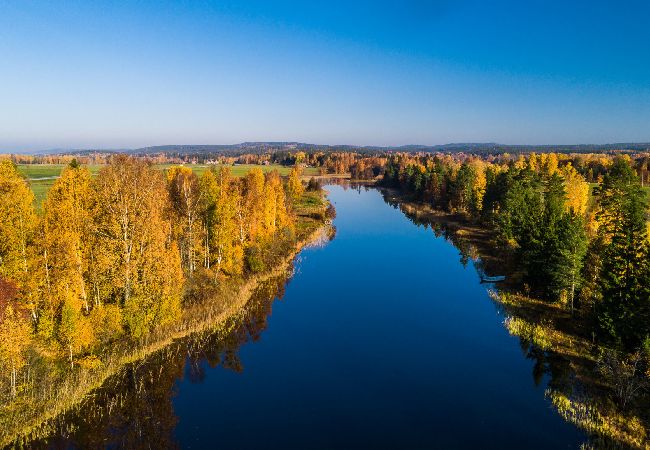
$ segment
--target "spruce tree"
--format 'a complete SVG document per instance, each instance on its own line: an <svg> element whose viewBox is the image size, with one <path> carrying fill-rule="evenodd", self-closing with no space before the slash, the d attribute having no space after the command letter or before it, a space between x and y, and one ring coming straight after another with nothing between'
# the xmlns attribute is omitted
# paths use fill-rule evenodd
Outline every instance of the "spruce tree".
<svg viewBox="0 0 650 450"><path fill-rule="evenodd" d="M650 302L647 229L645 216L646 206L645 194L640 185L638 178L627 160L618 157L609 173L605 175L600 193L600 201L601 211L598 216L601 223L599 230L606 243L603 253L603 264L600 281L603 300L598 310L598 318L602 331L615 340L630 348L639 344L650 332L648 312Z"/></svg>

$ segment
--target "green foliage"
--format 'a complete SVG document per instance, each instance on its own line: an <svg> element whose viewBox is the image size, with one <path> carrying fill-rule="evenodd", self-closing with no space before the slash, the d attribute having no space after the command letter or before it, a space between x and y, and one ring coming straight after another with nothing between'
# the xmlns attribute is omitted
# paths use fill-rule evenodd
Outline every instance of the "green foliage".
<svg viewBox="0 0 650 450"><path fill-rule="evenodd" d="M248 270L252 273L259 273L265 270L265 265L261 249L257 246L251 246L246 250L245 254L246 266Z"/></svg>
<svg viewBox="0 0 650 450"><path fill-rule="evenodd" d="M605 244L603 252L603 263L600 280L600 288L603 294L603 300L598 307L600 325L603 332L616 341L621 342L629 348L635 347L650 334L650 271L646 219L645 221L646 198L635 173L625 159L617 158L610 172L605 177L599 193L601 209L599 216L601 223L599 233Z"/></svg>
<svg viewBox="0 0 650 450"><path fill-rule="evenodd" d="M523 273L523 279L535 294L543 298L568 304L573 312L577 305L582 316L592 316L600 326L601 334L629 349L635 349L650 333L650 254L647 234L648 226L646 195L628 157L618 157L613 160L606 158L594 159L587 164L580 159L562 164L554 154L531 155L527 158L521 155L516 159L510 158L502 165L439 156L427 157L391 156L386 163L383 184L397 186L445 211L462 213L468 218L482 221L493 228L499 244L514 250ZM602 186L593 189L596 202L589 200L589 187L581 173L591 178L604 176Z"/></svg>

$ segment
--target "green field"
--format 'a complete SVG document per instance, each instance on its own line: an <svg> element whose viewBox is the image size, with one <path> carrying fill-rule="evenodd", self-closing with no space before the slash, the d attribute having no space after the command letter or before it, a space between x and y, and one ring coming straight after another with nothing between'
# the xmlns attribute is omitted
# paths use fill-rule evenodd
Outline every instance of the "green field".
<svg viewBox="0 0 650 450"><path fill-rule="evenodd" d="M35 195L35 202L38 208L46 197L47 192L54 182L59 176L65 165L61 164L18 164L18 169L29 181L31 187ZM233 175L239 177L243 176L250 170L255 167L259 167L265 172L269 172L277 169L281 175L286 176L292 168L279 165L236 165L230 167ZM212 166L196 164L186 164L185 167L190 167L199 177ZM309 176L314 175L318 175L318 169L314 168L305 168L303 174ZM91 165L87 166L93 175L97 174L102 166L100 165ZM155 166L161 170L165 170L174 164L161 164Z"/></svg>

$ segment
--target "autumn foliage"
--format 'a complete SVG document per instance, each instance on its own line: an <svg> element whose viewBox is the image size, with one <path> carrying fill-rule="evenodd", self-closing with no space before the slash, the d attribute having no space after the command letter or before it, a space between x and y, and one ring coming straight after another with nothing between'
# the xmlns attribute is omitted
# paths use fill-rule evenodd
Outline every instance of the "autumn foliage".
<svg viewBox="0 0 650 450"><path fill-rule="evenodd" d="M20 373L34 355L65 362L69 368L101 351L113 342L145 339L149 333L178 321L182 317L187 287L198 279L217 284L228 278L241 276L251 270L245 256L251 252L263 258L276 241L293 235L294 221L283 181L276 171L264 175L260 169L252 169L244 179L233 178L227 167L206 171L200 179L188 167L172 167L163 173L146 160L121 155L112 157L96 177L73 160L50 189L39 216L34 210L32 190L11 161L0 160L0 375L2 394L16 396L20 389Z"/></svg>
<svg viewBox="0 0 650 450"><path fill-rule="evenodd" d="M604 341L628 349L650 346L650 244L648 237L648 202L641 183L648 167L645 159L634 161L628 156L534 154L514 156L506 155L484 158L443 155L428 156L400 154L389 157L385 167L384 184L401 188L438 208L479 223L493 230L498 245L513 252L527 290L539 297L565 304L570 311L586 318L594 333ZM599 186L590 187L588 181L599 181Z"/></svg>

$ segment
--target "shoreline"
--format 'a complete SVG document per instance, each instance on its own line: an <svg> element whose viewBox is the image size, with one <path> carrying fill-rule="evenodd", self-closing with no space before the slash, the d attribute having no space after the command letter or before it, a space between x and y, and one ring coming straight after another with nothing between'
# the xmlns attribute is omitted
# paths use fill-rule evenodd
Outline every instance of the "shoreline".
<svg viewBox="0 0 650 450"><path fill-rule="evenodd" d="M417 224L426 223L432 227L435 222L444 228L445 238L463 253L469 249L462 247L467 243L475 247L476 252L469 251L473 258L478 257L486 273L495 268L507 275L507 281L488 291L491 301L505 313L504 327L510 335L519 338L533 356L539 350L538 358L543 365L563 367L575 378L570 381L550 378L545 394L558 414L584 431L591 439L594 448L618 446L650 450L650 420L648 408L644 409L643 402L648 397L642 395L626 408L621 408L612 397L612 387L598 371L599 354L610 348L594 341L583 331L584 318L574 315L563 305L557 302L548 302L522 293L521 272L517 270L514 258L507 250L498 248L493 239L493 232L487 227L470 222L461 216L436 209L423 200L415 199L394 187L378 187L384 194L384 200L390 204L397 205L402 213Z"/></svg>
<svg viewBox="0 0 650 450"><path fill-rule="evenodd" d="M183 314L183 318L172 327L165 327L149 335L132 351L116 355L112 353L100 370L84 370L69 377L57 392L57 399L46 402L34 416L26 419L15 412L11 418L14 423L7 426L0 436L0 448L29 446L30 441L44 437L49 434L48 424L81 404L85 398L101 387L112 377L128 366L150 357L172 345L177 341L208 330L216 331L243 310L249 302L257 288L263 283L286 272L296 257L302 250L329 240L328 235L332 228L331 222L325 221L312 230L302 239L296 242L287 255L283 256L278 264L269 271L251 276L237 286L234 291L225 294L225 300L218 303L216 298L207 301L203 304L192 306ZM125 343L118 343L118 354L120 345Z"/></svg>

